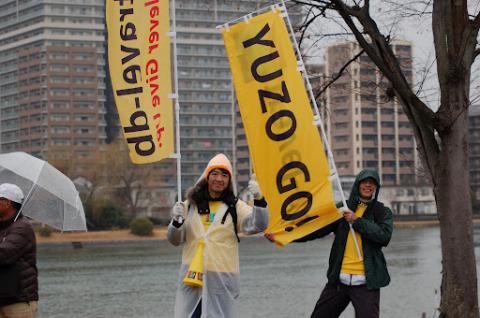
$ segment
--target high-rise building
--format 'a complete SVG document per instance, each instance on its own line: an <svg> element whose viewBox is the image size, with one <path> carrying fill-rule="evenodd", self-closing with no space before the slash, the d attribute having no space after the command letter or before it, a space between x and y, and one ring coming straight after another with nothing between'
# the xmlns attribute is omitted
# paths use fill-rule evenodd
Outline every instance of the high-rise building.
<svg viewBox="0 0 480 318"><path fill-rule="evenodd" d="M244 1L214 0L199 1L195 0L176 0L176 16L178 59L179 91L182 165L182 187L187 187L192 185L202 173L209 159L221 151L231 158L238 158L237 173L236 177L242 179L245 166L248 179L248 149L243 133L234 132L233 119L238 129L242 129L240 116L235 114L235 101L229 64L220 32L215 27L272 4L271 1L248 0ZM236 143L236 153L234 157L234 134L240 136Z"/></svg>
<svg viewBox="0 0 480 318"><path fill-rule="evenodd" d="M407 118L389 86L388 80L384 78L369 57L365 53L349 65L339 79L332 84L326 92L326 112L327 134L339 174L342 178L351 179L363 169L370 168L378 171L383 185L412 185L416 183L417 155L413 133ZM357 43L338 43L327 48L325 58L325 66L326 78L332 78L361 50ZM409 42L401 41L392 42L392 48L409 83L413 82L412 63L412 47Z"/></svg>
<svg viewBox="0 0 480 318"><path fill-rule="evenodd" d="M475 197L477 201L480 201L480 105L471 105L469 112L469 145L470 151L469 158L470 180L470 185L472 193Z"/></svg>
<svg viewBox="0 0 480 318"><path fill-rule="evenodd" d="M56 156L71 156L77 159L79 174L83 168L88 170L88 161L94 160L97 148L104 143L106 138L105 127L105 53L104 0L63 1L31 0L2 0L0 7L0 152L23 151L45 158L54 160Z"/></svg>
<svg viewBox="0 0 480 318"><path fill-rule="evenodd" d="M50 160L68 155L77 158L84 158L83 163L85 170L101 144L115 140L118 134L118 122L107 71L105 24L105 0L66 1L62 0L3 0L0 4L0 152L25 151ZM226 153L233 161L234 145L234 97L229 64L225 52L223 40L217 26L269 5L272 1L176 0L178 83L180 109L182 181L183 190L194 184L202 173L209 159L219 152ZM156 179L162 187L174 188L176 184L176 170L173 160L166 160L154 165L162 177Z"/></svg>

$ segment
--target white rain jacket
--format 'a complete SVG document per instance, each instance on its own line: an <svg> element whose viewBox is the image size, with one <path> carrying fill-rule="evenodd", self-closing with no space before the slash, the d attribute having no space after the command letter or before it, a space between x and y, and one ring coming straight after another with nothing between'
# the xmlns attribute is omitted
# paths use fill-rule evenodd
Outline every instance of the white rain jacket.
<svg viewBox="0 0 480 318"><path fill-rule="evenodd" d="M239 295L239 266L238 243L235 233L231 215L227 216L225 223L221 224L222 219L228 208L223 202L207 231L205 229L195 205L191 204L184 224L178 228L170 224L168 228L168 241L174 245L183 244L183 250L182 261L175 307L175 318L190 318L201 299L202 302L202 318L224 317L228 318L237 317L235 306L236 300ZM258 207L251 207L239 199L236 205L237 217L237 229L239 233L254 234L262 231L268 226L268 209ZM194 287L183 284L183 280L197 249L199 239L205 242L203 261L204 274L203 279L203 287ZM184 201L184 206L188 207L188 201Z"/></svg>

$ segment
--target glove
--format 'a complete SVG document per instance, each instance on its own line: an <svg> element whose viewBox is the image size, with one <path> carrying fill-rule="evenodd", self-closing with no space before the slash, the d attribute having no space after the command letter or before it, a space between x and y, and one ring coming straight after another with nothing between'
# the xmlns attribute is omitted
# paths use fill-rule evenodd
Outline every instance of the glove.
<svg viewBox="0 0 480 318"><path fill-rule="evenodd" d="M248 190L253 196L255 200L259 200L263 198L260 188L256 180L256 175L254 174L252 174L251 178L248 183Z"/></svg>
<svg viewBox="0 0 480 318"><path fill-rule="evenodd" d="M180 224L182 224L185 218L184 216L185 214L185 210L184 205L182 202L178 202L173 206L172 213L173 220Z"/></svg>

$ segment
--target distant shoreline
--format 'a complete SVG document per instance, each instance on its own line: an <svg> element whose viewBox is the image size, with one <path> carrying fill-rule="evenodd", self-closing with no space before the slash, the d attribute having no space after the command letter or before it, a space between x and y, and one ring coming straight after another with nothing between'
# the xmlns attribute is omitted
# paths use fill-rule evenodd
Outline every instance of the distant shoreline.
<svg viewBox="0 0 480 318"><path fill-rule="evenodd" d="M437 217L436 216L433 216L426 219L417 220L399 219L394 217L394 227L399 228L409 228L430 227L439 226L439 221ZM473 220L473 224L475 225L480 224L480 217L479 219L477 215Z"/></svg>
<svg viewBox="0 0 480 318"><path fill-rule="evenodd" d="M138 236L131 234L129 229L114 230L108 231L73 232L63 232L65 233L54 232L48 237L42 237L37 232L37 244L41 245L62 244L68 243L69 244L75 244L75 242L85 243L96 242L110 242L133 241L145 241L166 240L167 227L158 227L154 229L153 236L145 237ZM402 220L395 220L394 223L395 228L411 228L434 227L439 225L439 220L412 220L408 221ZM480 219L475 219L473 224L480 224Z"/></svg>
<svg viewBox="0 0 480 318"><path fill-rule="evenodd" d="M153 236L142 237L131 234L129 229L114 230L108 231L71 232L54 232L48 237L43 237L36 233L37 245L59 244L79 242L83 243L90 242L104 242L127 241L143 241L166 240L167 227L162 227L160 228L155 228L154 231Z"/></svg>
<svg viewBox="0 0 480 318"><path fill-rule="evenodd" d="M439 226L439 221L437 220L413 220L409 221L401 220L394 220L394 227L397 228L415 228L432 227Z"/></svg>

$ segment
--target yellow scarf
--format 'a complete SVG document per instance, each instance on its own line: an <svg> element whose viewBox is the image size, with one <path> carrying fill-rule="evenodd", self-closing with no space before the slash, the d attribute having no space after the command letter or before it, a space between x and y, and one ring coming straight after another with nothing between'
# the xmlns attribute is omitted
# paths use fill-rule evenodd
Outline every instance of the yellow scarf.
<svg viewBox="0 0 480 318"><path fill-rule="evenodd" d="M346 274L363 275L365 274L364 263L359 257L356 249L353 237L351 231L349 231L343 260L341 269L341 273ZM367 205L363 203L359 203L355 212L357 217L362 217L367 207ZM359 233L355 232L356 237L362 257L363 260L363 250L361 236Z"/></svg>

